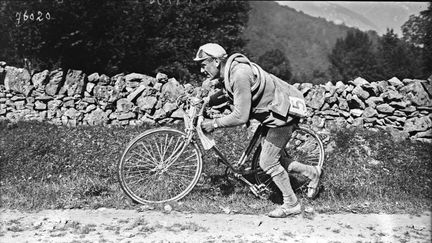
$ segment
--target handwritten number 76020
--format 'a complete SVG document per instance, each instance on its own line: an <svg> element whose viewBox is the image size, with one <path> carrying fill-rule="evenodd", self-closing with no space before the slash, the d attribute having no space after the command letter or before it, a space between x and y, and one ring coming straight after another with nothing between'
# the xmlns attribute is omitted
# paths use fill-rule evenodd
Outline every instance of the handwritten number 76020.
<svg viewBox="0 0 432 243"><path fill-rule="evenodd" d="M16 12L16 16L15 14L16 20L16 25L19 25L28 22L34 22L36 21L41 22L45 20L50 20L51 18L51 14L48 12L36 11L38 12L29 12L26 10L23 12Z"/></svg>

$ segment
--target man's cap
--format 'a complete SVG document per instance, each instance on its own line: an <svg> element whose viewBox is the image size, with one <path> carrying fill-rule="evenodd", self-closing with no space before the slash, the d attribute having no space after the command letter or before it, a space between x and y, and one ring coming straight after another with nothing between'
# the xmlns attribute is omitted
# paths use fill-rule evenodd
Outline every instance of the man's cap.
<svg viewBox="0 0 432 243"><path fill-rule="evenodd" d="M202 61L207 59L211 57L216 58L224 58L228 55L227 54L224 48L218 44L214 43L208 43L203 45L197 50L196 57L192 60L197 61Z"/></svg>

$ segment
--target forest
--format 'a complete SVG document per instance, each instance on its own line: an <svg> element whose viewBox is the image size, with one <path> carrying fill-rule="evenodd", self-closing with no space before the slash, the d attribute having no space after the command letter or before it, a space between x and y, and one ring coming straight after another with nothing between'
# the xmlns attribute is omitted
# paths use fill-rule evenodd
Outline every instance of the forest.
<svg viewBox="0 0 432 243"><path fill-rule="evenodd" d="M33 73L41 70L58 68L83 70L87 73L96 72L112 75L129 72L135 72L153 75L159 72L164 72L184 83L195 83L202 78L199 74L199 67L191 60L199 46L208 42L216 42L225 47L228 53L243 52L265 69L291 83L298 82L320 83L341 80L345 82L358 76L373 80L386 79L395 76L399 78L427 78L432 72L432 3L429 3L428 9L412 17L402 26L403 36L398 37L391 28L382 36L343 26L337 26L321 18L314 18L271 2L226 1L220 0L123 0L115 1L93 0L59 0L19 1L8 0L0 2L0 61L5 61L8 65L27 68ZM289 26L283 27L265 25L272 16L282 16L274 11L281 11L285 19L289 19ZM300 32L304 18L308 21L307 32ZM286 38L290 38L291 42L283 43ZM290 50L289 45L296 47Z"/></svg>

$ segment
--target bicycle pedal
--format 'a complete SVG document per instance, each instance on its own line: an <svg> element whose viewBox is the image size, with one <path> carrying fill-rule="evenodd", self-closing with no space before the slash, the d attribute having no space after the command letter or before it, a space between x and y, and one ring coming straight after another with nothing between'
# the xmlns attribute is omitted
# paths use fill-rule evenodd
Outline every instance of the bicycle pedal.
<svg viewBox="0 0 432 243"><path fill-rule="evenodd" d="M271 191L263 184L259 184L261 185L254 185L250 187L250 189L255 196L264 200L267 200Z"/></svg>

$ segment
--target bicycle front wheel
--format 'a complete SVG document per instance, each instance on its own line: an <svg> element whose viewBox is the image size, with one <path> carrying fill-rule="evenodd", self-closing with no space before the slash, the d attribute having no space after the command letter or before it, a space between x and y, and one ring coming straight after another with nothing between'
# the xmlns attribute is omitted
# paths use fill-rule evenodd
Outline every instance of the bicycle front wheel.
<svg viewBox="0 0 432 243"><path fill-rule="evenodd" d="M319 135L306 125L299 125L293 132L290 139L285 147L286 158L280 160L283 167L287 170L289 163L295 161L302 163L306 165L317 166L323 167L324 163L325 155L324 147ZM270 177L261 170L259 166L259 156L261 151L261 147L258 147L252 159L252 169L258 171L255 175L256 184L263 184L271 189L276 187ZM290 174L292 185L294 189L300 189L305 186L308 179L301 175L297 174Z"/></svg>
<svg viewBox="0 0 432 243"><path fill-rule="evenodd" d="M155 128L147 131L138 136L130 142L123 154L118 164L118 178L122 189L130 198L139 203L161 203L179 200L185 196L191 191L198 181L202 170L202 159L200 149L194 141L187 144L186 135L182 132L178 130L169 128Z"/></svg>

